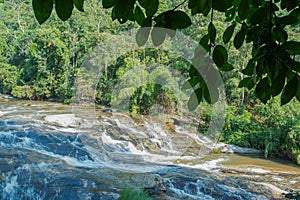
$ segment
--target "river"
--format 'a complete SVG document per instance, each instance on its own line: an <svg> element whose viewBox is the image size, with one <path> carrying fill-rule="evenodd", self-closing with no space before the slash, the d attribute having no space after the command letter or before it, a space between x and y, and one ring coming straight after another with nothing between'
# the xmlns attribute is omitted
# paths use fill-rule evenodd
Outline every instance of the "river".
<svg viewBox="0 0 300 200"><path fill-rule="evenodd" d="M240 154L226 153L216 154L212 153L214 147L220 147L220 144L209 143L192 132L192 128L183 123L175 123L169 119L164 120L143 116L132 116L126 113L112 112L106 112L88 107L70 106L51 102L23 101L11 99L0 99L0 199L5 200L26 199L30 200L53 199L65 200L100 199L119 199L121 190L127 185L143 188L149 188L154 190L153 199L252 199L282 199L281 193L287 193L289 189L300 190L300 167L286 160L278 159L265 159L260 152L244 150L249 154ZM221 147L228 147L222 143Z"/></svg>

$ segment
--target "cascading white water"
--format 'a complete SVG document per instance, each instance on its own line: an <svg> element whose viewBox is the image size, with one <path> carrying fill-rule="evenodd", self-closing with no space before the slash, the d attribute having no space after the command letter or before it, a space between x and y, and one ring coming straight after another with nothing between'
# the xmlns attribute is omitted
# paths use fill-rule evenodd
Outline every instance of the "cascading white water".
<svg viewBox="0 0 300 200"><path fill-rule="evenodd" d="M267 199L272 194L269 186L257 184L241 177L232 178L216 173L223 168L219 163L226 161L226 158L216 158L212 160L204 160L210 150L208 143L179 125L171 125L160 120L146 117L135 118L123 113L104 113L98 112L96 119L83 119L73 114L70 107L52 103L26 103L18 101L0 102L1 113L0 122L0 200L27 199L118 199L121 188L128 184L135 182L134 176L141 177L155 174L167 182L167 195L180 199L184 198L199 199ZM136 186L149 187L147 178L139 180Z"/></svg>

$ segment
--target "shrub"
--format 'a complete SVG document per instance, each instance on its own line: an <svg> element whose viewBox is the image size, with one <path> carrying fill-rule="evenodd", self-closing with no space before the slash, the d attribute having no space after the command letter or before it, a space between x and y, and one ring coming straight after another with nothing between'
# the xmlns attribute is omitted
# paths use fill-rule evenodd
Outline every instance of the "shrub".
<svg viewBox="0 0 300 200"><path fill-rule="evenodd" d="M151 200L151 199L147 193L141 189L134 188L131 186L126 186L126 187L122 189L121 194L120 200Z"/></svg>
<svg viewBox="0 0 300 200"><path fill-rule="evenodd" d="M300 107L299 103L291 101L287 106L280 106L280 100L276 98L266 104L258 104L253 107L241 106L242 107L229 106L227 113L226 124L220 139L222 141L244 147L260 149L264 150L266 157L275 155L291 159L300 165L300 119L299 117Z"/></svg>
<svg viewBox="0 0 300 200"><path fill-rule="evenodd" d="M26 85L22 86L17 86L13 88L11 94L15 97L19 98L32 99L34 95L34 91L30 86Z"/></svg>

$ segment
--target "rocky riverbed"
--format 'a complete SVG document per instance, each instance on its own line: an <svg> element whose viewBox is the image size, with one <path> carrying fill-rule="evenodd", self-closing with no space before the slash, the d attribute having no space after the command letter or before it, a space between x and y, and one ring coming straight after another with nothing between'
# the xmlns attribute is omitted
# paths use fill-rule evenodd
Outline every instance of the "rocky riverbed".
<svg viewBox="0 0 300 200"><path fill-rule="evenodd" d="M185 123L175 123L171 116L165 120L142 116L132 116L125 113L111 112L106 112L90 107L69 106L55 103L44 102L22 101L10 99L0 100L0 199L118 199L122 188L128 185L144 188L152 194L154 199L282 199L281 193L287 193L289 189L300 190L300 167L285 160L275 159L264 159L260 151L236 147L231 145L216 143L205 137L201 137L192 131L195 127L187 127ZM213 152L224 152L218 154Z"/></svg>

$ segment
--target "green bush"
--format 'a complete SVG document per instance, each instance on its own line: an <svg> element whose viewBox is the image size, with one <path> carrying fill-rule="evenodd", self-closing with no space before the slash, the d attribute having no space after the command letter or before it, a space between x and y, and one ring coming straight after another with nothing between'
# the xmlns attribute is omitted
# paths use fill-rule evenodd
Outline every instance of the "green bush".
<svg viewBox="0 0 300 200"><path fill-rule="evenodd" d="M260 103L253 106L242 106L238 107L234 106L229 106L227 110L227 116L224 130L220 140L224 142L233 144L244 147L253 148L264 150L266 157L271 156L279 156L291 159L297 163L300 164L300 109L299 103L293 102L285 106L280 106L280 100L276 98L265 104Z"/></svg>
<svg viewBox="0 0 300 200"><path fill-rule="evenodd" d="M8 64L4 63L0 63L0 93L9 94L16 85L19 77L18 67Z"/></svg>
<svg viewBox="0 0 300 200"><path fill-rule="evenodd" d="M11 93L14 97L26 99L32 99L34 95L34 90L29 86L27 85L23 85L25 86L17 86L13 88Z"/></svg>
<svg viewBox="0 0 300 200"><path fill-rule="evenodd" d="M122 189L121 194L120 200L151 200L151 199L147 193L141 189L134 188L131 186L126 186L126 187Z"/></svg>
<svg viewBox="0 0 300 200"><path fill-rule="evenodd" d="M134 114L150 114L151 110L153 112L151 109L159 109L160 106L162 110L155 110L153 111L155 112L162 113L160 112L171 114L169 113L174 113L176 110L177 100L173 94L165 88L158 84L151 83L151 84L144 85L138 88L130 98L129 107L130 112Z"/></svg>

